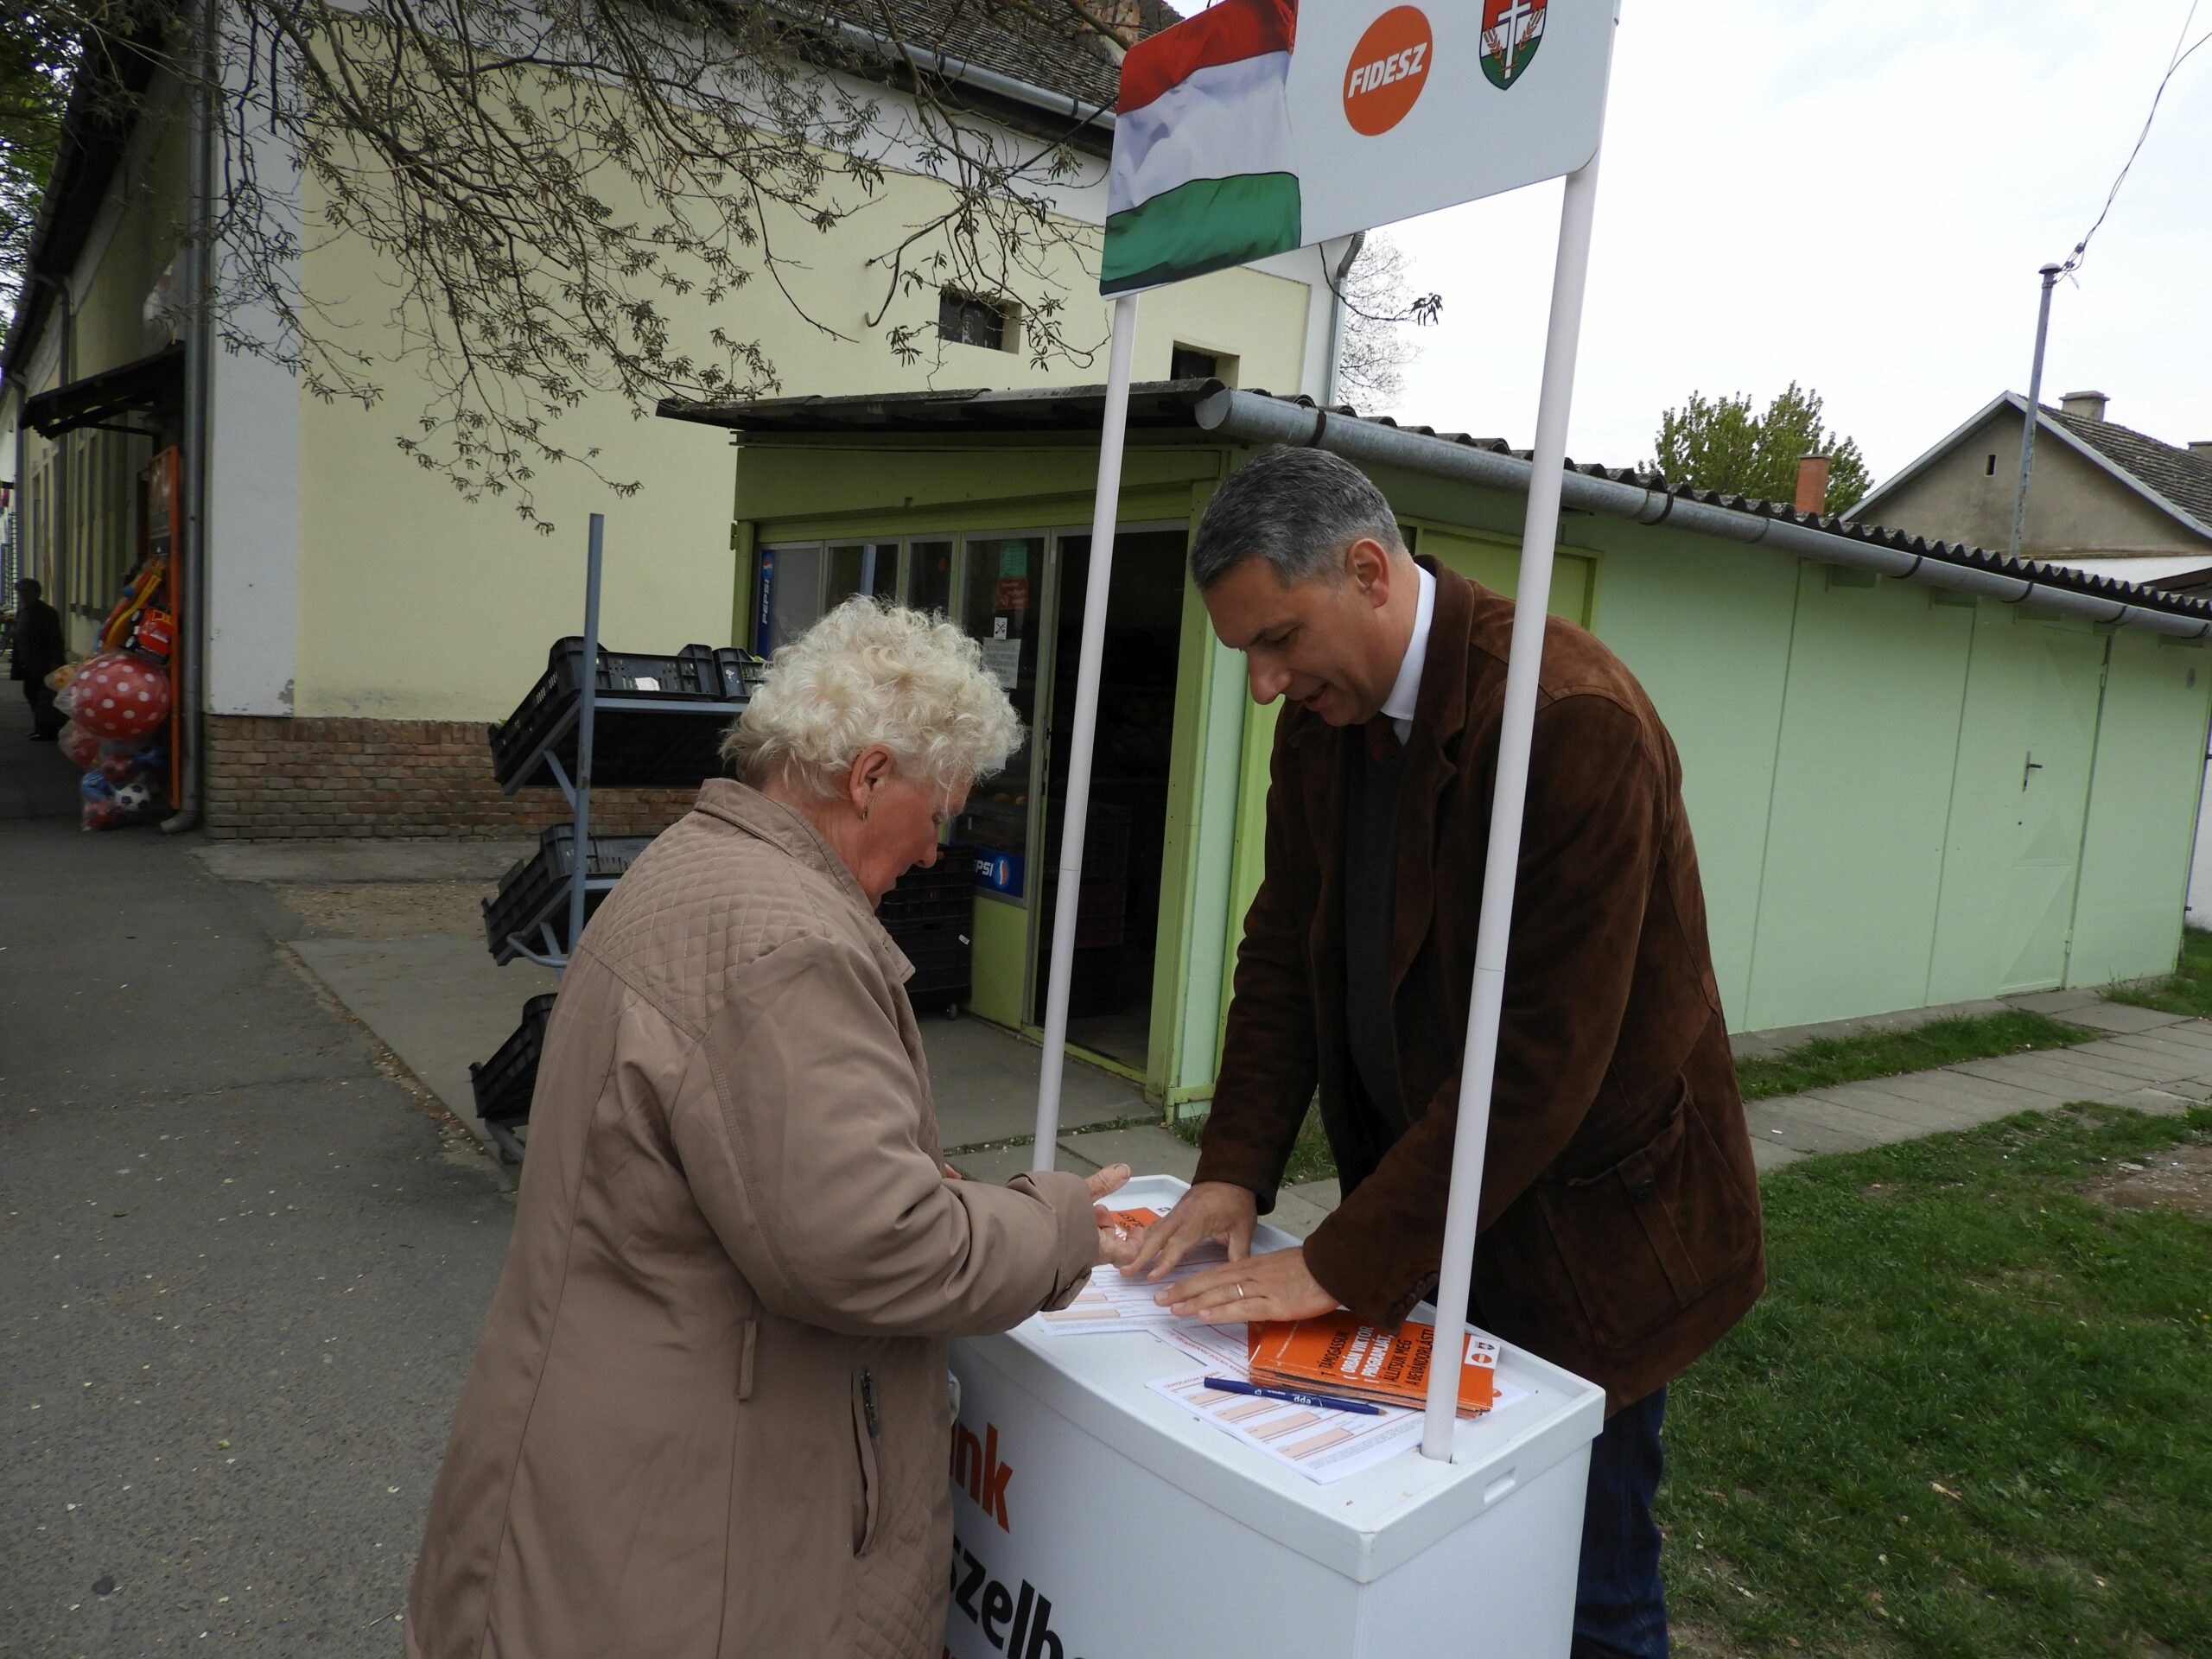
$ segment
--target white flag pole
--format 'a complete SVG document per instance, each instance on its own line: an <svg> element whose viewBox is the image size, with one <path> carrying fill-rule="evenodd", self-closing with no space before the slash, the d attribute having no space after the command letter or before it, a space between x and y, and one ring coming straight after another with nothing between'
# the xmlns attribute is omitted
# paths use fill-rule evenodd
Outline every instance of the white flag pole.
<svg viewBox="0 0 2212 1659"><path fill-rule="evenodd" d="M1057 894L1032 1169L1050 1170L1054 1163L1066 1042L1068 1011L1105 631L1125 438L1138 301L1135 295L1123 295L1115 300L1107 394L1103 416L1065 803L1062 816ZM1032 741L1044 741L1044 709L1040 707Z"/></svg>
<svg viewBox="0 0 2212 1659"><path fill-rule="evenodd" d="M1567 176L1503 715L1452 1170L1451 1190L1436 1299L1437 1317L1421 1451L1429 1459L1448 1460L1452 1455L1488 1130L1536 696L1563 480L1565 443L1575 374L1593 219L1599 154Z"/></svg>

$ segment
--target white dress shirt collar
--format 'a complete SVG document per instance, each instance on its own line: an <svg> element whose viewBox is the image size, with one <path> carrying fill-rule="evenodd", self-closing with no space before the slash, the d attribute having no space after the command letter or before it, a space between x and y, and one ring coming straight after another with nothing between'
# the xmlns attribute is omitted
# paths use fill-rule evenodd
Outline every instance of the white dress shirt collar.
<svg viewBox="0 0 2212 1659"><path fill-rule="evenodd" d="M1414 568L1419 582L1417 606L1411 637L1394 686L1382 707L1382 713L1391 717L1396 735L1402 744L1408 737L1417 702L1434 608L1435 579L1427 570L1416 564Z"/></svg>

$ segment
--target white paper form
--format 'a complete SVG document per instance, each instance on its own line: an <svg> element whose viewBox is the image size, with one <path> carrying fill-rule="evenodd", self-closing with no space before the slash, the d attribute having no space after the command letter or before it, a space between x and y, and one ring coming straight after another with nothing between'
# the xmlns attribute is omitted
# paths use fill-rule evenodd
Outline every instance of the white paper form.
<svg viewBox="0 0 2212 1659"><path fill-rule="evenodd" d="M1221 1430L1262 1452L1271 1459L1319 1484L1332 1483L1419 1445L1422 1431L1421 1414L1413 1409L1380 1408L1376 1415L1303 1406L1261 1397L1214 1390L1205 1386L1206 1371L1171 1376L1151 1382L1152 1389Z"/></svg>
<svg viewBox="0 0 2212 1659"><path fill-rule="evenodd" d="M1330 1484L1419 1446L1424 1427L1420 1410L1381 1406L1378 1415L1317 1408L1209 1389L1205 1383L1207 1370L1155 1379L1149 1387L1197 1416L1318 1484ZM1527 1390L1500 1380L1493 1412L1527 1397Z"/></svg>
<svg viewBox="0 0 2212 1659"><path fill-rule="evenodd" d="M1066 1308L1035 1315L1043 1328L1057 1335L1090 1334L1203 1325L1203 1321L1179 1319L1155 1300L1160 1291L1205 1268L1228 1261L1225 1247L1209 1239L1192 1247L1173 1271L1157 1281L1144 1276L1125 1276L1118 1268L1102 1266L1093 1271L1090 1283ZM1241 1367L1244 1325L1232 1326L1236 1334Z"/></svg>

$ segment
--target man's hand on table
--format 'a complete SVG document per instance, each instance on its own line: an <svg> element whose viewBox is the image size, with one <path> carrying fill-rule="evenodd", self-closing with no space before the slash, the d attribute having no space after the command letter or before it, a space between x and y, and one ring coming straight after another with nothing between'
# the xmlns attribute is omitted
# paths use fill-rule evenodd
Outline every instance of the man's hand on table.
<svg viewBox="0 0 2212 1659"><path fill-rule="evenodd" d="M1305 1263L1302 1247L1290 1247L1205 1269L1160 1291L1155 1299L1179 1317L1196 1317L1209 1324L1296 1320L1331 1312L1338 1306L1338 1300L1315 1281Z"/></svg>
<svg viewBox="0 0 2212 1659"><path fill-rule="evenodd" d="M1251 1257L1250 1243L1256 1223L1256 1198L1249 1190L1232 1183L1206 1182L1193 1185L1165 1218L1147 1230L1127 1272L1158 1280L1173 1271L1192 1248L1209 1239L1224 1245L1230 1262L1198 1273L1160 1292L1158 1300L1179 1317L1197 1317L1209 1323L1296 1319L1329 1312L1338 1306L1337 1300L1313 1280L1298 1247Z"/></svg>

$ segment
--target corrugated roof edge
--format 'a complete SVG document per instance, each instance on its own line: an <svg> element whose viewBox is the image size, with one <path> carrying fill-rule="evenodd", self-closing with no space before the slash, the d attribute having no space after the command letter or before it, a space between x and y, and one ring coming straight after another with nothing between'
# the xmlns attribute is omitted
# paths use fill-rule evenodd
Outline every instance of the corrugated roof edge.
<svg viewBox="0 0 2212 1659"><path fill-rule="evenodd" d="M1568 491L1580 478L1641 493L1646 499L1642 509L1623 512L1625 502L1607 502L1603 508L1649 524L1666 522L1681 502L1732 515L1751 526L1788 526L1802 532L2020 584L2018 594L1990 593L2017 602L2036 587L2200 625L2159 631L2212 636L2212 601L2185 599L2169 592L1842 518L1800 512L1789 505L1674 484L1657 473L1568 461ZM1103 385L996 391L962 390L774 399L719 405L664 400L660 415L744 431L815 435L969 431L1077 430L1097 426L1103 412ZM1313 423L1306 431L1268 434L1278 440L1328 448L1328 423L1339 421L1419 439L1452 450L1480 452L1510 459L1524 477L1532 454L1502 440L1401 423L1386 416L1363 416L1347 404L1322 408L1309 398L1230 388L1216 379L1141 383L1131 389L1131 425L1147 430L1189 424L1207 431L1224 429L1236 408L1267 407L1271 428ZM1498 487L1516 488L1516 480L1501 473ZM1735 539L1760 540L1763 530Z"/></svg>

